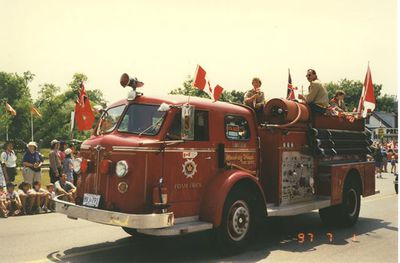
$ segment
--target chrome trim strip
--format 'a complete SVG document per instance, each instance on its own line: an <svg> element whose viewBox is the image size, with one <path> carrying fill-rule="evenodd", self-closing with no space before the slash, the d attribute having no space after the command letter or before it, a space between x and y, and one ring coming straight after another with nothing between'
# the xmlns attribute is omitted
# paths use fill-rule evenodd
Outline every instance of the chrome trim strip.
<svg viewBox="0 0 400 263"><path fill-rule="evenodd" d="M130 228L139 229L152 229L172 227L174 224L174 214L171 212L160 214L130 214L110 211L87 207L81 206L68 202L57 199L61 196L57 196L54 200L56 204L56 212L64 214L71 218L77 219L78 218L98 223L116 226L126 227Z"/></svg>
<svg viewBox="0 0 400 263"><path fill-rule="evenodd" d="M208 222L198 221L199 220L195 221L192 221L188 222L178 223L173 226L169 228L155 229L138 229L138 232L149 235L158 236L171 236L182 235L197 232L208 230L213 228L213 224Z"/></svg>
<svg viewBox="0 0 400 263"><path fill-rule="evenodd" d="M155 147L139 147L119 146L113 146L112 149L114 151L133 152L131 151L142 152L160 152L160 149ZM168 152L195 152L212 153L216 152L216 149L212 148L171 148L168 147L163 151ZM235 152L242 153L257 153L256 148L227 148L226 147L225 152L233 153Z"/></svg>
<svg viewBox="0 0 400 263"><path fill-rule="evenodd" d="M267 215L270 216L289 216L298 215L304 213L310 212L313 210L319 209L331 206L331 202L330 197L326 199L314 200L310 201L284 205L277 206L273 206L267 205Z"/></svg>

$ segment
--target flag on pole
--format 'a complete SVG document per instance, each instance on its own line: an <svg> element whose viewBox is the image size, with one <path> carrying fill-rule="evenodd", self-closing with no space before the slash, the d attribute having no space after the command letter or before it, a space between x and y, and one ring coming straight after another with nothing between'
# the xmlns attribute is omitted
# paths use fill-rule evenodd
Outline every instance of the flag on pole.
<svg viewBox="0 0 400 263"><path fill-rule="evenodd" d="M205 92L215 101L217 101L222 93L223 92L223 88L221 86L217 85L214 87L211 86L210 82L207 78L206 75L206 71L199 65L198 64L195 74L195 76L193 84L194 87Z"/></svg>
<svg viewBox="0 0 400 263"><path fill-rule="evenodd" d="M372 112L375 108L376 103L374 93L373 83L372 80L371 73L369 65L368 66L367 71L364 83L362 94L359 103L357 111L364 119L366 117L368 112Z"/></svg>
<svg viewBox="0 0 400 263"><path fill-rule="evenodd" d="M295 99L295 95L294 90L297 90L297 87L293 87L292 82L290 71L290 68L288 71L288 78L287 95L287 99L289 100L293 100Z"/></svg>
<svg viewBox="0 0 400 263"><path fill-rule="evenodd" d="M78 130L82 131L86 130L90 130L92 128L95 118L94 114L91 108L90 102L85 90L84 84L82 82L81 86L79 96L75 106L75 119L77 124Z"/></svg>
<svg viewBox="0 0 400 263"><path fill-rule="evenodd" d="M11 107L13 106L9 105L6 101L6 109L12 116L16 116L16 111Z"/></svg>
<svg viewBox="0 0 400 263"><path fill-rule="evenodd" d="M38 109L33 106L31 108L31 112L32 114L37 116L38 117L42 117L42 115L38 110Z"/></svg>

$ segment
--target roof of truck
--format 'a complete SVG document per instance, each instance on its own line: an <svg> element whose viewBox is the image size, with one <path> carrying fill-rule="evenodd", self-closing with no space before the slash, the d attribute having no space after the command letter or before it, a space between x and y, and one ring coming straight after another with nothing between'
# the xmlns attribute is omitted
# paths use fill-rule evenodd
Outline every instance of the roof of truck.
<svg viewBox="0 0 400 263"><path fill-rule="evenodd" d="M144 96L139 96L133 101L128 101L127 99L121 100L111 104L109 108L117 106L117 105L133 103L150 104L158 104L165 103L173 105L182 105L188 103L188 102L196 107L201 109L221 111L240 114L244 114L249 112L251 109L243 105L241 105L218 101L214 102L210 99L201 98L197 97L191 97L179 95L171 95L159 96L155 97L142 95Z"/></svg>

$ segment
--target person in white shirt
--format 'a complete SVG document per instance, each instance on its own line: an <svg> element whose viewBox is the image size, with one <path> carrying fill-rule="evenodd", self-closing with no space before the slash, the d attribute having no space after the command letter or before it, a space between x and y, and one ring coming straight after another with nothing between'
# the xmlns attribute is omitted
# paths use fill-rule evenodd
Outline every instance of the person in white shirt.
<svg viewBox="0 0 400 263"><path fill-rule="evenodd" d="M0 154L0 161L2 166L5 167L5 171L9 181L13 182L15 181L15 177L17 173L16 167L17 167L16 163L17 159L17 157L13 149L14 145L10 142L6 143L6 150Z"/></svg>

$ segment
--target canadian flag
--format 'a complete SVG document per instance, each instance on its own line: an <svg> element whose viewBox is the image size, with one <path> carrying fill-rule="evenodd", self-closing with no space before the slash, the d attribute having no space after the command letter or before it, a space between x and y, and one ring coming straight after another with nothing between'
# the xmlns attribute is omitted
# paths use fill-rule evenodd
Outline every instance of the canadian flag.
<svg viewBox="0 0 400 263"><path fill-rule="evenodd" d="M368 67L364 83L362 94L359 103L357 111L364 119L366 117L368 112L372 112L375 108L376 103L374 93L373 84L370 69L368 64Z"/></svg>
<svg viewBox="0 0 400 263"><path fill-rule="evenodd" d="M90 130L92 127L95 120L95 117L91 108L90 102L85 90L84 84L82 82L78 100L76 101L75 110L75 119L77 124L78 130L82 131L85 130Z"/></svg>
<svg viewBox="0 0 400 263"><path fill-rule="evenodd" d="M207 78L206 75L206 71L199 65L198 64L196 71L193 86L200 90L201 90L205 92L215 101L217 101L222 93L223 92L223 88L221 86L217 85L213 87L211 86L210 82Z"/></svg>
<svg viewBox="0 0 400 263"><path fill-rule="evenodd" d="M12 107L12 106L7 103L6 104L6 109L12 116L16 116L16 112Z"/></svg>

